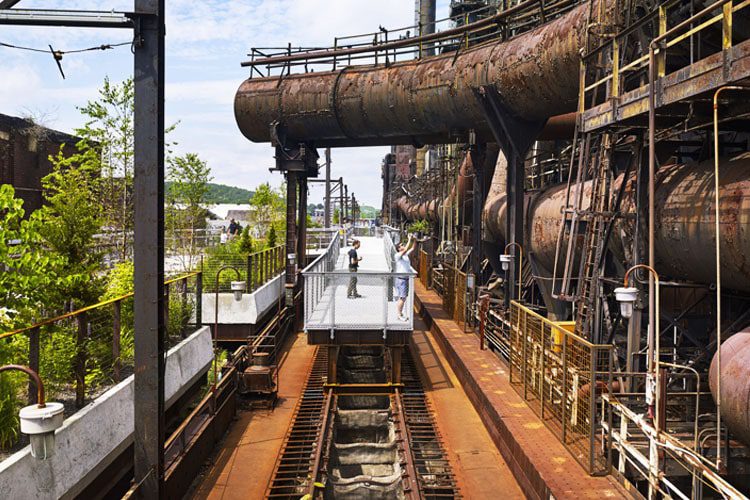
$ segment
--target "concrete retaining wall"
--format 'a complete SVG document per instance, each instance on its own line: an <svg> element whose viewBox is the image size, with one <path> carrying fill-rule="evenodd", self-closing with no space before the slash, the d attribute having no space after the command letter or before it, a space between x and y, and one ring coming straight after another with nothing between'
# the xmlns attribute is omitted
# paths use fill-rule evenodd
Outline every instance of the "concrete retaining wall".
<svg viewBox="0 0 750 500"><path fill-rule="evenodd" d="M234 324L253 325L272 307L276 304L283 293L283 275L279 275L256 290L252 293L243 295L241 301L235 301L232 293L219 293L219 324ZM215 293L203 293L202 298L202 316L204 324L213 324L215 316Z"/></svg>
<svg viewBox="0 0 750 500"><path fill-rule="evenodd" d="M38 460L31 457L28 446L0 463L0 496L4 498L25 499L29 498L42 499L70 498L81 492L92 480L132 443L134 426L133 389L133 376L130 376L65 421L63 425L56 433L55 455L50 460ZM166 363L165 395L168 406L182 395L209 367L213 357L210 328L203 327L169 351Z"/></svg>

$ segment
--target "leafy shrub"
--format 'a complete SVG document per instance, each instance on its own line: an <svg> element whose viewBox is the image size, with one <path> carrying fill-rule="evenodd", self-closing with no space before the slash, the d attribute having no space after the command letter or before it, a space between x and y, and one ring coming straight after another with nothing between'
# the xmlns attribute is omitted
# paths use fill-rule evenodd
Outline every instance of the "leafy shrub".
<svg viewBox="0 0 750 500"><path fill-rule="evenodd" d="M408 233L429 233L431 228L429 221L424 219L420 219L422 220L415 221L409 225L408 229Z"/></svg>
<svg viewBox="0 0 750 500"><path fill-rule="evenodd" d="M238 244L238 251L241 253L252 253L253 249L253 243L252 238L250 234L250 226L245 226L241 233L240 238Z"/></svg>

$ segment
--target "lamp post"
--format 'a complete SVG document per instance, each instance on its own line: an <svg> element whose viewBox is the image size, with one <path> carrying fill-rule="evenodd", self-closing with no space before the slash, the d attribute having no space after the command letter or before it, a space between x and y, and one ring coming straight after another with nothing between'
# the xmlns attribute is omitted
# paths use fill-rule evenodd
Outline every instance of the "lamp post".
<svg viewBox="0 0 750 500"><path fill-rule="evenodd" d="M0 366L0 372L14 370L26 373L34 382L37 388L37 404L30 405L21 409L19 414L21 431L30 436L31 453L34 458L45 460L54 454L55 430L61 427L64 419L62 404L57 402L46 402L43 383L37 372L26 366L12 364Z"/></svg>
<svg viewBox="0 0 750 500"><path fill-rule="evenodd" d="M637 264L626 271L624 279L624 287L615 289L615 294L620 305L622 316L628 319L632 314L632 310L637 294L637 289L628 286L630 275L636 269L646 269L653 275L655 286L655 292L653 296L649 296L649 310L653 311L654 323L649 325L647 341L648 349L647 353L648 361L648 370L650 379L647 384L647 402L650 396L649 389L655 389L650 405L651 407L659 398L659 388L656 382L656 375L659 369L659 360L660 340L659 335L660 329L659 308L660 310L659 277L657 272L650 266L643 264ZM657 423L655 427L658 431L658 418L656 417Z"/></svg>
<svg viewBox="0 0 750 500"><path fill-rule="evenodd" d="M503 271L508 271L514 257L514 255L508 253L508 249L514 246L518 247L519 255L518 289L518 294L517 298L520 302L521 298L522 282L521 272L522 273L523 266L522 268L523 248L519 243L515 242L511 242L505 246L504 253L499 256Z"/></svg>
<svg viewBox="0 0 750 500"><path fill-rule="evenodd" d="M214 357L213 366L213 376L212 391L216 391L217 377L217 362L216 358L217 348L218 324L219 298L219 279L222 272L227 269L231 269L236 273L237 281L232 281L230 286L234 296L234 300L238 302L241 300L243 293L246 289L246 281L241 280L241 273L236 267L229 265L225 265L217 270L215 282L215 319L213 333L212 337Z"/></svg>
<svg viewBox="0 0 750 500"><path fill-rule="evenodd" d="M637 290L628 286L629 278L632 271L639 268L648 270L652 274L654 285L654 293L649 295L649 316L654 318L653 323L649 322L647 341L648 350L647 351L648 365L646 387L646 400L649 407L649 412L653 419L656 436L650 440L649 449L649 464L650 482L654 492L658 487L658 451L656 441L661 430L661 412L660 407L661 389L657 379L660 367L659 353L660 349L660 327L659 310L660 306L659 291L659 276L653 267L643 264L639 264L629 268L625 274L623 287L615 289L616 298L620 304L622 316L628 319L632 314L633 304L636 300Z"/></svg>

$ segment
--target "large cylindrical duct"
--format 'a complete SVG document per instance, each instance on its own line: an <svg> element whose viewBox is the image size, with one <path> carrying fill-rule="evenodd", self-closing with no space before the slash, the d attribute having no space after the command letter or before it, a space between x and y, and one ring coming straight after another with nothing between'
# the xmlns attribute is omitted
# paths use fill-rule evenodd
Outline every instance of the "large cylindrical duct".
<svg viewBox="0 0 750 500"><path fill-rule="evenodd" d="M722 419L735 437L750 445L750 328L730 336L721 346L721 399ZM719 370L717 353L712 360L709 373L709 381L710 389L715 401L719 401L718 388L718 380Z"/></svg>
<svg viewBox="0 0 750 500"><path fill-rule="evenodd" d="M707 284L715 282L714 255L715 250L713 169L713 159L706 162L664 166L658 170L656 178L655 231L656 269L664 277ZM743 155L735 158L722 160L720 167L720 222L722 285L733 290L750 291L750 155ZM562 221L561 210L565 203L565 186L560 185L527 196L525 248L533 254L538 263L551 271L554 266L556 241ZM505 201L503 192L489 197L485 206L485 223L493 240L500 246L505 242ZM629 245L635 233L635 222L633 218L619 218L609 245L617 258L624 259L622 249L625 244ZM635 184L632 176L626 186L621 208L623 213L635 213ZM591 182L584 184L584 200L590 197ZM615 180L613 191L618 189L622 181L622 175Z"/></svg>
<svg viewBox="0 0 750 500"><path fill-rule="evenodd" d="M450 212L453 208L455 203L459 203L459 208L463 210L470 210L470 204L471 200L467 200L469 192L473 182L474 170L471 155L467 154L460 165L459 169L457 182L446 197L440 201L436 199L418 202L413 200L405 193L394 201L395 206L404 216L408 220L426 219L436 223L439 219L444 208ZM463 212L461 212L458 218L462 217ZM466 200L469 204L464 203Z"/></svg>
<svg viewBox="0 0 750 500"><path fill-rule="evenodd" d="M590 5L583 3L557 19L509 40L486 43L459 52L375 67L370 66L350 67L331 72L320 72L248 79L242 83L235 96L235 117L244 136L255 142L269 142L271 138L270 124L276 123L283 127L287 137L300 141L314 143L317 147L338 146L453 143L458 138L467 139L469 130L474 130L478 142L495 142L476 94L480 86L495 86L509 112L530 120L545 120L551 116L575 111L578 94L580 58Z"/></svg>

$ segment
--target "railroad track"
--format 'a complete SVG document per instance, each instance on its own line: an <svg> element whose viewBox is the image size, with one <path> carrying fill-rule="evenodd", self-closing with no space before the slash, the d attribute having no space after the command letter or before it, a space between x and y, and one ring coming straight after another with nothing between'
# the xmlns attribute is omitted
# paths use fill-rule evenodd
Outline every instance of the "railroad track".
<svg viewBox="0 0 750 500"><path fill-rule="evenodd" d="M267 498L301 499L355 497L426 499L459 498L458 488L412 357L407 349L402 358L402 386L387 386L383 384L361 385L355 390L341 386L330 388L324 387L328 349L320 348L315 352L315 359L302 397L299 401L267 492ZM374 368L356 369L360 377L383 375L384 364L381 360ZM355 452L360 445L365 451L360 461ZM360 353L351 357L378 358L368 353ZM340 376L345 370L339 369ZM344 356L339 356L340 364Z"/></svg>
<svg viewBox="0 0 750 500"><path fill-rule="evenodd" d="M283 444L275 467L275 471L267 489L266 498L298 499L306 493L313 468L311 458L315 453L319 435L321 431L321 420L326 412L326 402L329 398L324 391L324 379L326 375L328 355L326 349L317 348L314 355L314 359L302 396L298 401L292 420L292 424L288 431Z"/></svg>
<svg viewBox="0 0 750 500"><path fill-rule="evenodd" d="M418 479L421 498L430 499L458 498L458 490L450 464L446 457L441 437L437 429L432 410L426 397L413 358L409 349L405 349L402 361L402 381L404 385L403 392L401 396L402 401L403 415L406 423L416 476Z"/></svg>

